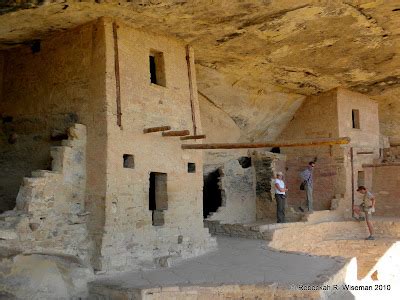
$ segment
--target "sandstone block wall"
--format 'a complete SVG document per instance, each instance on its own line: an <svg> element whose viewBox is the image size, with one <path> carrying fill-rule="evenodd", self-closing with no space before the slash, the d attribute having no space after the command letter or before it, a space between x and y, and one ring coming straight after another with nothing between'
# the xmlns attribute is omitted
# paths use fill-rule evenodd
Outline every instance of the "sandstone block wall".
<svg viewBox="0 0 400 300"><path fill-rule="evenodd" d="M100 19L62 34L55 35L33 47L24 47L2 53L2 90L0 104L2 113L1 150L7 159L1 162L1 189L6 209L13 208L9 204L16 195L21 178L36 168L47 169L43 161L51 145L51 134L59 139L65 131L67 124L78 121L87 126L87 138L86 161L81 162L86 169L86 186L77 195L84 198L85 208L90 214L86 221L92 239L95 243L92 264L97 269L113 269L134 268L141 264L166 264L171 259L194 256L214 248L216 243L203 226L202 211L202 153L195 151L182 151L180 137L163 137L158 133L143 135L143 128L168 125L174 130L190 130L191 134L202 133L198 106L193 51L180 42L135 30L107 19ZM168 204L163 212L164 226L152 225L152 212L149 207L150 172L166 173ZM149 57L152 53L158 57L162 52L163 58L163 85L150 83ZM46 189L48 185L56 185L46 173L41 172L41 187ZM18 208L33 207L37 204L18 199ZM68 203L70 194L61 194ZM42 207L44 211L52 212L52 207ZM27 179L25 184L30 185L31 180ZM124 161L129 156L129 165ZM189 162L194 169L189 170Z"/></svg>
<svg viewBox="0 0 400 300"><path fill-rule="evenodd" d="M25 177L19 191L15 210L6 212L0 215L0 240L1 256L13 253L50 253L58 255L70 255L78 257L84 263L88 264L93 253L93 245L89 236L86 224L87 214L84 207L86 184L86 130L85 126L77 124L70 129L70 138L64 141L62 146L52 148L51 152L53 160L51 171L39 170L32 172L32 177Z"/></svg>
<svg viewBox="0 0 400 300"><path fill-rule="evenodd" d="M4 56L4 65L2 71L2 92L0 96L0 109L3 122L0 123L0 196L3 209L12 209L15 205L15 201L22 178L30 175L31 171L38 169L49 170L51 163L49 152L51 146L59 145L61 140L65 138L66 130L71 124L78 122L87 125L87 158L86 162L87 186L85 197L85 207L92 214L88 221L91 233L98 245L101 241L104 218L104 202L106 186L106 154L105 147L107 140L105 105L105 53L104 26L101 19L68 31L55 34L40 42L35 51L29 45L2 52L0 56Z"/></svg>
<svg viewBox="0 0 400 300"><path fill-rule="evenodd" d="M378 104L367 96L359 93L353 92L340 88L336 89L337 109L338 135L341 136L347 136L351 138L351 144L357 147L366 147L378 151L380 142L379 140L380 136L379 125ZM352 119L352 110L358 110L359 116L359 128L353 128Z"/></svg>
<svg viewBox="0 0 400 300"><path fill-rule="evenodd" d="M253 161L255 171L256 187L257 220L271 220L276 221L276 207L274 183L276 173L280 171L285 174L285 162L286 158L284 155L276 154L266 151L257 150L252 152L251 156Z"/></svg>
<svg viewBox="0 0 400 300"><path fill-rule="evenodd" d="M222 222L220 223L250 223L256 221L256 199L255 178L255 174L250 157L241 157L241 158L227 161L220 169L220 179L219 183L222 195L222 204L215 213L212 213L206 220L217 220ZM241 165L240 160L241 159L248 165Z"/></svg>
<svg viewBox="0 0 400 300"><path fill-rule="evenodd" d="M366 167L365 170L372 175L372 183L371 190L374 194L376 198L376 210L375 215L379 216L398 217L400 216L400 188L399 190L400 182L400 165L387 166L381 165L383 166L371 167Z"/></svg>
<svg viewBox="0 0 400 300"><path fill-rule="evenodd" d="M344 194L346 190L345 191L347 177L345 172L346 158L344 157L345 153L343 149L336 149L332 155L329 153L329 149L326 149L325 154L321 149L319 153L314 152L313 155L310 155L300 148L296 156L287 154L286 169L286 182L289 189L288 194L288 204L297 207L302 205L303 209L306 205L306 192L299 189L301 182L300 173L306 169L310 161L314 161L316 157L317 159L316 165L314 169L313 180L313 186L314 190L313 194L314 198L313 204L315 210L321 210L330 209L331 201L336 194Z"/></svg>
<svg viewBox="0 0 400 300"><path fill-rule="evenodd" d="M94 116L100 116L102 112L100 95L102 88L99 84L99 77L105 76L97 71L102 62L99 56L101 49L99 37L101 30L97 30L96 22L69 31L54 35L48 39L40 41L39 48L35 53L29 46L23 46L7 51L0 52L4 62L0 70L1 75L0 114L0 210L12 209L15 205L15 200L22 177L29 175L31 171L38 169L49 169L51 163L48 152L49 147L56 145L65 137L67 128L78 121L89 126L89 151L97 146L91 141L101 132L104 125L99 121L95 129L89 125L94 122ZM101 167L97 163L97 170Z"/></svg>
<svg viewBox="0 0 400 300"><path fill-rule="evenodd" d="M204 154L203 177L203 213L204 219L210 217L212 213L216 213L218 209L225 210L223 207L228 204L230 207L230 196L238 194L240 197L236 198L240 203L240 198L246 195L234 185L229 184L231 182L238 179L240 181L242 176L251 175L248 170L245 172L241 171L240 175L236 178L230 178L235 173L228 171L229 175L224 174L224 165L233 164L234 169L241 170L242 168L239 164L239 159L249 159L249 154L247 149L238 149L240 150L224 151L219 150L205 151ZM250 182L250 178L247 178L246 190L251 190L253 185L252 181ZM253 214L252 207L251 205L246 207L251 209L249 212L244 211L244 215ZM240 213L236 211L233 211L232 218L236 218ZM222 180L225 179L228 184L223 189L222 186ZM246 203L251 202L251 197L246 197Z"/></svg>
<svg viewBox="0 0 400 300"><path fill-rule="evenodd" d="M288 200L289 204L296 206L306 206L305 192L298 190L301 180L299 175L307 166L310 161L317 161L314 170L314 210L329 209L333 198L337 194L343 195L348 206L351 207L352 191L352 171L353 173L354 191L361 182L367 186L371 185L371 177L363 171L362 164L370 163L379 158L380 137L379 132L378 111L377 104L364 95L338 88L318 95L308 97L293 118L281 135L281 139L285 140L296 139L309 139L347 136L351 137L351 144L344 146L332 146L301 148L294 148L282 149L287 156L287 182L290 190ZM353 128L352 110L358 110L360 128ZM353 148L353 158L351 158L351 148Z"/></svg>
<svg viewBox="0 0 400 300"><path fill-rule="evenodd" d="M101 251L101 268L118 270L155 264L166 265L169 261L198 255L216 247L215 240L210 237L207 229L203 227L202 204L202 187L203 183L202 162L202 152L182 150L180 137L163 137L160 132L144 134L142 129L159 126L171 126L172 130L189 130L192 135L196 126L197 133L201 133L194 69L194 59L191 50L188 59L185 45L177 40L132 29L122 23L105 20L105 40L107 51L106 77L107 97L107 133L108 143L105 149L107 156L107 188L105 202L105 223ZM166 173L167 209L163 210L164 225L158 226L152 223L152 211L149 206L150 172ZM153 53L163 54L165 86L150 82L149 56ZM123 160L124 155L132 155L135 165L124 169ZM191 65L192 93L190 92L188 60ZM195 164L195 172L189 172L188 163ZM118 125L118 108L121 108L121 126ZM120 104L115 100L118 87L120 92ZM115 68L115 62L119 62L119 73ZM116 82L119 75L119 87Z"/></svg>

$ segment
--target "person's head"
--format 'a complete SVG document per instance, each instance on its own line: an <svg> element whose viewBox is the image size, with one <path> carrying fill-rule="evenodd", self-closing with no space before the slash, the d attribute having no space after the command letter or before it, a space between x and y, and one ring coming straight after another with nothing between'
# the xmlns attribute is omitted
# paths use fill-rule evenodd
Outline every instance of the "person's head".
<svg viewBox="0 0 400 300"><path fill-rule="evenodd" d="M279 172L276 173L276 177L279 179L283 178L283 173L279 171Z"/></svg>
<svg viewBox="0 0 400 300"><path fill-rule="evenodd" d="M360 194L365 194L367 191L366 187L364 186L359 186L357 190L357 192L362 193Z"/></svg>
<svg viewBox="0 0 400 300"><path fill-rule="evenodd" d="M310 163L309 161L308 168L312 170L315 166L315 162L313 161L311 161Z"/></svg>

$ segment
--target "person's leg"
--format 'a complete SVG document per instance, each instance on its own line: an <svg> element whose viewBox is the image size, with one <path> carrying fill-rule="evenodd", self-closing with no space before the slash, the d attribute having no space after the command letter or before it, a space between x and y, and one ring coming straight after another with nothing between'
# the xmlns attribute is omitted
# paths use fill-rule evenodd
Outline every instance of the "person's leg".
<svg viewBox="0 0 400 300"><path fill-rule="evenodd" d="M275 196L277 204L277 223L281 223L283 222L282 217L282 205L283 207L282 199L281 195L277 194Z"/></svg>
<svg viewBox="0 0 400 300"><path fill-rule="evenodd" d="M285 214L286 200L286 196L285 196L283 197L282 198L282 223L285 223L286 222L285 218Z"/></svg>
<svg viewBox="0 0 400 300"><path fill-rule="evenodd" d="M361 209L359 205L354 205L353 208L354 214L358 216L356 217L360 217L361 215Z"/></svg>
<svg viewBox="0 0 400 300"><path fill-rule="evenodd" d="M369 235L368 239L373 239L373 227L371 221L370 214L369 216L368 212L365 212L365 218L368 228L370 236Z"/></svg>
<svg viewBox="0 0 400 300"><path fill-rule="evenodd" d="M310 186L306 185L306 193L307 203L308 211L313 211L313 198L312 200L313 188Z"/></svg>

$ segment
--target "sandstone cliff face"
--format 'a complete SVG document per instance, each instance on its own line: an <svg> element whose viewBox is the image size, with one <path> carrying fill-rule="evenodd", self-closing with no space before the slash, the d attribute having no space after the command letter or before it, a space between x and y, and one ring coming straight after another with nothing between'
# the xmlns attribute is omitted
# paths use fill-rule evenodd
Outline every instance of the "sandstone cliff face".
<svg viewBox="0 0 400 300"><path fill-rule="evenodd" d="M0 48L7 48L35 40L101 16L118 17L136 27L164 34L174 35L192 44L195 50L198 75L198 84L205 128L212 141L255 140L270 140L275 138L285 126L301 103L304 95L314 94L338 86L368 94L380 103L381 133L400 139L400 58L399 54L400 44L400 2L395 0L380 1L356 0L352 1L274 0L144 0L116 1L108 0L68 1L10 0L0 7ZM224 130L219 132L218 126L222 121Z"/></svg>

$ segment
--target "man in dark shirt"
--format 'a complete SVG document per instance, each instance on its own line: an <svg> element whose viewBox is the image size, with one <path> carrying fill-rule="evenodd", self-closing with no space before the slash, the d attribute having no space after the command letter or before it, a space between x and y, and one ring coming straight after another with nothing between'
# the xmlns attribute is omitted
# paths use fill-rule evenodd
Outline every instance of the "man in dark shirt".
<svg viewBox="0 0 400 300"><path fill-rule="evenodd" d="M303 181L305 181L305 186L307 205L308 211L311 212L313 211L313 169L315 165L315 162L311 161L313 162L309 162L307 169L300 173L300 176Z"/></svg>

